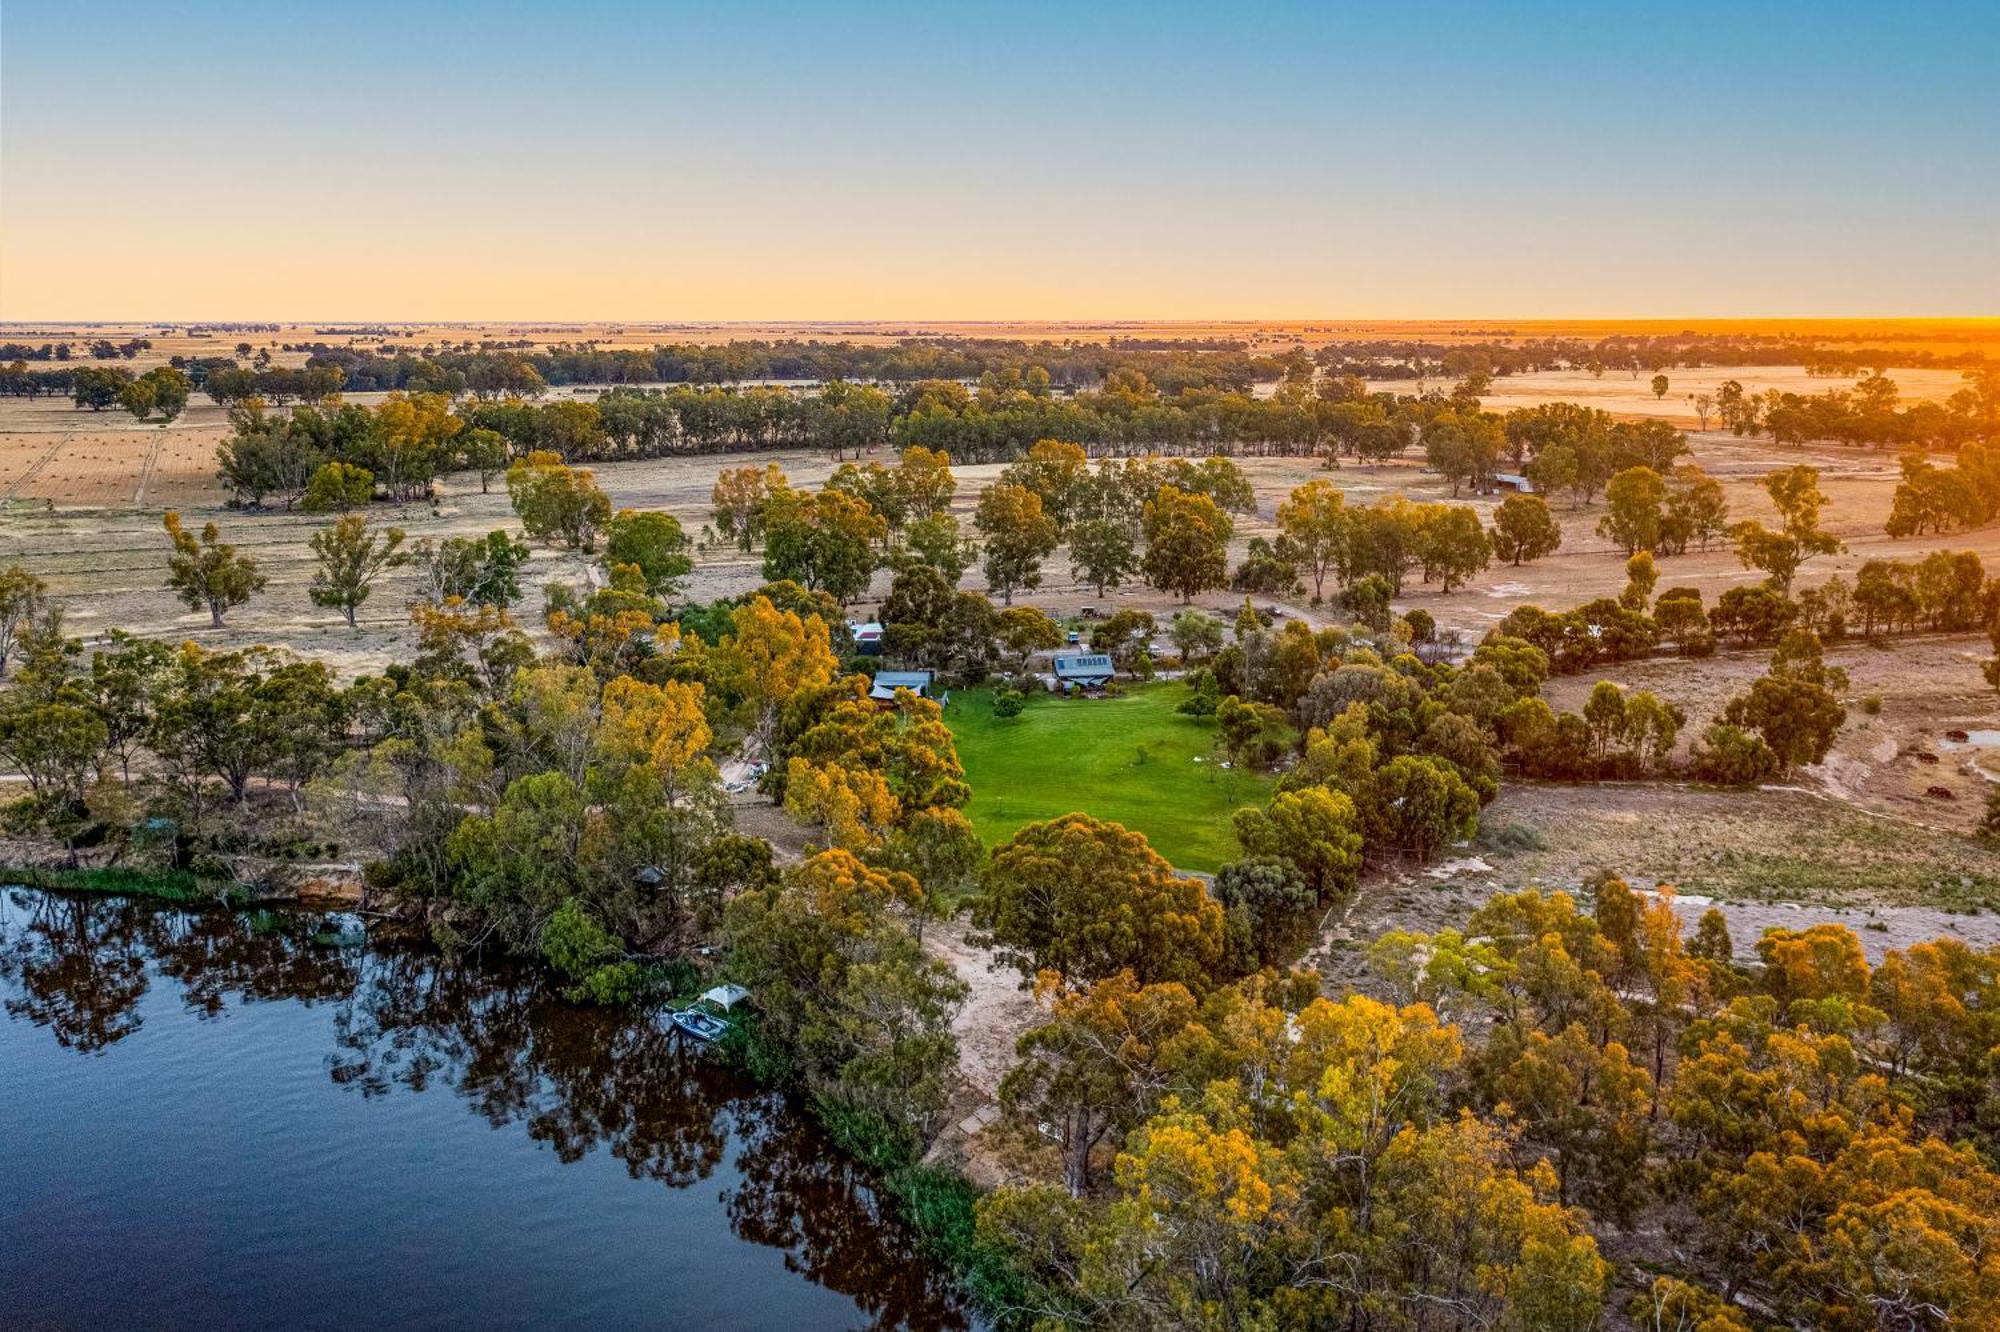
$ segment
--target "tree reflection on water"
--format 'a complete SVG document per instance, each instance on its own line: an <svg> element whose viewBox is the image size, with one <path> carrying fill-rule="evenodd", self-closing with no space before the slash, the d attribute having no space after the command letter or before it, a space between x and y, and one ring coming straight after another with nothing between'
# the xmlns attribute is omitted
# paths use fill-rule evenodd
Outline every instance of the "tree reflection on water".
<svg viewBox="0 0 2000 1332"><path fill-rule="evenodd" d="M967 1320L940 1274L912 1256L913 1238L883 1209L865 1174L832 1148L809 1118L785 1097L749 1086L710 1052L690 1047L657 1015L570 1006L530 967L442 956L430 948L342 943L339 920L309 913L196 911L118 898L9 889L0 902L0 980L8 1016L41 1026L63 1047L99 1057L143 1029L142 1003L158 978L170 980L187 1012L199 1020L217 1019L234 1004L282 1001L332 1006L335 1046L326 1063L334 1083L367 1098L447 1090L496 1128L517 1127L568 1163L601 1149L624 1164L630 1177L686 1189L728 1165L736 1177L722 1197L731 1228L742 1239L783 1250L789 1268L856 1301L878 1328L961 1329Z"/></svg>

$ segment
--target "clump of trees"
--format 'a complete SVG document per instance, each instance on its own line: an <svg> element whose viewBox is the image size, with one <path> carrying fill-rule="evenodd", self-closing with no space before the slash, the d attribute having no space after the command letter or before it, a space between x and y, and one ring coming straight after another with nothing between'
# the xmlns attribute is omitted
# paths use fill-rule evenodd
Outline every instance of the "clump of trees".
<svg viewBox="0 0 2000 1332"><path fill-rule="evenodd" d="M142 422L152 420L157 412L161 424L170 423L184 411L191 393L192 386L188 376L179 369L161 365L122 385L118 392L118 404Z"/></svg>
<svg viewBox="0 0 2000 1332"><path fill-rule="evenodd" d="M1898 385L1877 370L1849 389L1836 389L1812 396L1771 390L1761 394L1750 393L1736 380L1725 381L1716 394L1715 410L1723 427L1740 436L1768 433L1775 443L1801 445L1814 439L1878 447L1959 448L1970 442L1991 442L2000 413L2000 370L1986 366L1965 372L1966 386L1943 403L1925 401L1902 405Z"/></svg>
<svg viewBox="0 0 2000 1332"><path fill-rule="evenodd" d="M1425 583L1437 582L1447 594L1489 566L1496 547L1472 507L1440 503L1417 503L1399 495L1386 496L1366 506L1353 506L1327 481L1311 481L1296 489L1277 511L1279 530L1301 569L1312 576L1316 597L1323 597L1327 578L1349 591L1372 577L1387 583L1391 595L1399 595L1406 579L1414 573Z"/></svg>
<svg viewBox="0 0 2000 1332"><path fill-rule="evenodd" d="M1893 951L1871 968L1855 936L1839 925L1772 931L1740 957L1722 913L1710 908L1689 938L1667 886L1645 896L1606 876L1586 900L1532 890L1497 896L1456 930L1386 933L1369 951L1390 998L1322 996L1317 978L1268 970L1245 978L1160 979L1103 958L1085 974L1036 973L1042 1020L1020 1040L1021 1062L1002 1086L1002 1126L1044 1170L979 1202L978 1234L1004 1262L1010 1307L1031 1307L1045 1326L1186 1327L1185 1309L1229 1307L1249 1322L1328 1325L1388 1317L1419 1326L1597 1327L1619 1281L1591 1238L1592 1225L1643 1226L1671 1216L1681 1238L1672 1272L1626 1285L1635 1319L1747 1332L1755 1309L1788 1308L1827 1328L1875 1329L1888 1307L1978 1324L2000 1310L2000 1284L1978 1261L2000 1216L2000 1180L1985 1162L1992 1083L1984 1074L2000 957L1949 939ZM1283 900L1301 891L1281 866L1262 860L1233 876L1238 902ZM1195 931L1162 948L1204 955L1207 936ZM1024 851L1031 873L1058 861ZM1459 1256L1480 1253L1477 1279Z"/></svg>
<svg viewBox="0 0 2000 1332"><path fill-rule="evenodd" d="M1888 535L1898 538L1980 527L2000 516L2000 443L1966 442L1959 448L1955 467L1939 468L1922 449L1906 449L1900 460L1901 476L1885 526Z"/></svg>

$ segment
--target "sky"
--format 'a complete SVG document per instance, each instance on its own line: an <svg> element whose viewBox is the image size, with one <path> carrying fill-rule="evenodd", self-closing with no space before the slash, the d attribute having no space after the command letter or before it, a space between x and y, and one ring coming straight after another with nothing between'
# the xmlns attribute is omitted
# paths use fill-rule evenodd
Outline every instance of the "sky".
<svg viewBox="0 0 2000 1332"><path fill-rule="evenodd" d="M2000 4L1694 3L1671 6L1484 4L895 4L384 2L0 0L0 320L729 320L1498 318L2000 314Z"/></svg>

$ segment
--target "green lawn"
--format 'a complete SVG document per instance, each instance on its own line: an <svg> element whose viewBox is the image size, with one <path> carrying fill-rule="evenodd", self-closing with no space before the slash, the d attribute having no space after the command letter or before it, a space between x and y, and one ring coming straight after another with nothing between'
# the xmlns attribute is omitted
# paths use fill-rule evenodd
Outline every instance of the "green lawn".
<svg viewBox="0 0 2000 1332"><path fill-rule="evenodd" d="M1215 723L1180 715L1173 710L1190 692L1177 682L1132 687L1120 698L1064 699L1032 693L1024 711L1012 720L994 717L990 689L953 691L946 716L974 796L966 811L987 846L1004 841L1023 825L1079 810L1143 833L1160 853L1182 870L1212 871L1239 854L1229 818L1237 808L1266 801L1273 779L1266 774L1220 768L1213 750Z"/></svg>

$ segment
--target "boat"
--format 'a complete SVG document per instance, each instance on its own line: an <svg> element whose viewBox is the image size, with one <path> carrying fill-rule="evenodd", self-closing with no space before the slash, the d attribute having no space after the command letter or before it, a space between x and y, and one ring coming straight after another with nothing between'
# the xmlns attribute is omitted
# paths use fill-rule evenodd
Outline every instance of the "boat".
<svg viewBox="0 0 2000 1332"><path fill-rule="evenodd" d="M718 1039L728 1031L728 1024L712 1014L693 1008L671 1011L669 1016L675 1027L685 1034L698 1040L709 1042Z"/></svg>

